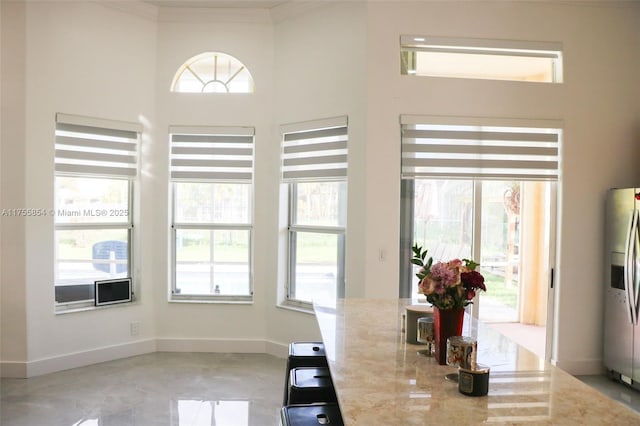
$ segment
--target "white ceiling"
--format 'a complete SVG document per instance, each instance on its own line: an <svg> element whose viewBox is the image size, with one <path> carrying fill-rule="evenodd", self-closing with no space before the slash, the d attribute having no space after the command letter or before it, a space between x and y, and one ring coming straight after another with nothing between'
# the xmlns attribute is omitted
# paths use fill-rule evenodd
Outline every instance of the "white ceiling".
<svg viewBox="0 0 640 426"><path fill-rule="evenodd" d="M161 7L173 7L196 8L257 8L270 9L282 4L287 3L287 0L146 0L146 3Z"/></svg>

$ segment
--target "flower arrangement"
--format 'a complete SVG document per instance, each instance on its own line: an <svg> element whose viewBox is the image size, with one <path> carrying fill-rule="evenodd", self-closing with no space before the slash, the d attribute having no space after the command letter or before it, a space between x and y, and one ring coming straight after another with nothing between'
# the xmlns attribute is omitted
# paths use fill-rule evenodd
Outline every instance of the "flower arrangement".
<svg viewBox="0 0 640 426"><path fill-rule="evenodd" d="M472 302L477 290L487 291L484 282L484 277L476 269L479 264L469 259L454 259L447 262L436 262L434 265L432 257L427 258L427 251L415 244L413 248L413 256L411 263L420 267L416 275L420 280L418 287L420 293L425 295L429 303L441 310L463 308Z"/></svg>

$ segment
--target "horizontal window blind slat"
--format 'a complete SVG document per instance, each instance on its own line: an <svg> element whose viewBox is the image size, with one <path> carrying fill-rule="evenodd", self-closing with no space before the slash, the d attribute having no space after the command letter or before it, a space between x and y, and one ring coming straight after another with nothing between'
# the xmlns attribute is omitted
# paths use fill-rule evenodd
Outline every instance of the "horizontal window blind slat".
<svg viewBox="0 0 640 426"><path fill-rule="evenodd" d="M110 154L81 151L73 151L56 149L55 151L56 161L61 161L70 159L73 160L80 160L88 162L106 162L115 164L120 163L136 164L138 159L134 156L125 154Z"/></svg>
<svg viewBox="0 0 640 426"><path fill-rule="evenodd" d="M448 116L425 115L411 114L402 114L400 117L400 123L403 129L416 129L417 126L434 129L445 128L450 130L454 128L468 128L473 127L486 129L490 128L511 129L516 128L525 130L538 129L538 130L555 131L562 128L564 121L555 119L509 118L484 117Z"/></svg>
<svg viewBox="0 0 640 426"><path fill-rule="evenodd" d="M56 136L56 144L62 145L88 148L110 150L126 151L137 152L137 140L116 141L110 140L91 139L76 137L60 136Z"/></svg>
<svg viewBox="0 0 640 426"><path fill-rule="evenodd" d="M327 180L345 178L347 175L347 170L343 168L337 169L304 170L283 171L283 181L287 183L306 180Z"/></svg>
<svg viewBox="0 0 640 426"><path fill-rule="evenodd" d="M475 171L465 171L467 172L457 171L454 175L448 170L429 170L417 172L413 171L401 174L403 179L427 178L442 179L489 179L512 180L554 181L558 179L558 174L553 174L531 173L526 174L518 171L482 171L482 174Z"/></svg>
<svg viewBox="0 0 640 426"><path fill-rule="evenodd" d="M172 142L177 143L223 143L236 144L234 143L243 144L253 144L253 136L218 135L193 135L173 134L171 138Z"/></svg>
<svg viewBox="0 0 640 426"><path fill-rule="evenodd" d="M474 131L476 130L462 131L432 130L406 130L402 133L405 138L426 139L466 140L487 141L513 141L514 143L519 141L554 142L558 142L558 135L554 133L505 132L485 131Z"/></svg>
<svg viewBox="0 0 640 426"><path fill-rule="evenodd" d="M324 129L304 131L300 132L292 133L286 133L284 137L284 142L294 141L336 137L343 136L347 134L347 127L338 127L336 128Z"/></svg>
<svg viewBox="0 0 640 426"><path fill-rule="evenodd" d="M524 161L514 160L510 161L473 159L407 159L403 161L403 166L416 168L420 167L424 168L433 167L449 168L454 169L463 168L472 168L480 170L506 168L517 169L521 170L526 169L545 170L543 169L556 170L558 163L555 161Z"/></svg>
<svg viewBox="0 0 640 426"><path fill-rule="evenodd" d="M137 133L132 131L115 129L101 128L86 126L58 123L55 128L60 131L81 134L85 134L118 138L131 139L137 139Z"/></svg>
<svg viewBox="0 0 640 426"><path fill-rule="evenodd" d="M83 116L61 113L56 113L56 123L59 124L76 125L104 129L117 129L131 132L134 134L138 134L142 132L143 128L141 123L128 122L124 121L100 118Z"/></svg>
<svg viewBox="0 0 640 426"><path fill-rule="evenodd" d="M191 147L173 146L171 150L171 155L198 156L216 156L221 155L244 156L250 156L254 153L252 147L244 148L229 148L207 147Z"/></svg>
<svg viewBox="0 0 640 426"><path fill-rule="evenodd" d="M57 163L55 166L55 171L61 173L98 176L113 177L135 177L137 174L137 168L129 168L113 167L98 165L75 164L61 163Z"/></svg>
<svg viewBox="0 0 640 426"><path fill-rule="evenodd" d="M506 146L448 145L431 145L405 144L403 148L404 156L408 158L412 155L419 156L426 153L431 154L448 154L452 155L465 154L476 154L480 156L485 155L515 156L519 155L528 156L557 156L557 148L522 146Z"/></svg>
<svg viewBox="0 0 640 426"><path fill-rule="evenodd" d="M283 161L283 166L286 167L290 166L309 165L316 165L336 163L341 163L345 165L346 168L347 160L347 155L334 155L332 156L322 156L308 157L286 158Z"/></svg>
<svg viewBox="0 0 640 426"><path fill-rule="evenodd" d="M340 116L338 117L333 117L321 119L300 122L284 124L280 126L280 130L281 134L288 134L317 129L324 129L340 127L348 128L348 116Z"/></svg>
<svg viewBox="0 0 640 426"><path fill-rule="evenodd" d="M171 170L171 177L173 180L206 181L228 181L247 182L252 180L252 173L244 172L239 172L235 173L229 172L201 171L189 171Z"/></svg>
<svg viewBox="0 0 640 426"><path fill-rule="evenodd" d="M304 144L291 145L283 144L283 154L289 154L304 153L318 151L331 151L336 150L347 151L347 139L341 141Z"/></svg>
<svg viewBox="0 0 640 426"><path fill-rule="evenodd" d="M211 169L223 167L244 168L244 169L251 168L252 164L251 160L247 161L228 159L213 160L207 159L171 159L171 167L198 168L207 168Z"/></svg>
<svg viewBox="0 0 640 426"><path fill-rule="evenodd" d="M253 137L255 134L255 130L253 127L235 126L181 126L173 125L169 127L169 134L174 135L214 135L237 136L249 136Z"/></svg>

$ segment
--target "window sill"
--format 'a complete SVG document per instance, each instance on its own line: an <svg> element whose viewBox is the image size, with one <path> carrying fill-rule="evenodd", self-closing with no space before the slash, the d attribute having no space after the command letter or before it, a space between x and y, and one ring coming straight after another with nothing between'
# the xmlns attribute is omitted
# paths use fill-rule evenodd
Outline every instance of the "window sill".
<svg viewBox="0 0 640 426"><path fill-rule="evenodd" d="M120 303L98 306L90 305L92 306L72 307L68 307L54 306L54 315L60 315L69 314L81 312L94 311L106 309L118 308L128 306L139 305L134 301L132 302L128 302Z"/></svg>
<svg viewBox="0 0 640 426"><path fill-rule="evenodd" d="M183 298L170 298L167 302L172 303L183 304L181 303L190 304L217 304L221 305L225 304L230 305L253 305L255 301L251 300L235 300L223 299L219 300L211 299L205 299Z"/></svg>
<svg viewBox="0 0 640 426"><path fill-rule="evenodd" d="M280 309L298 312L311 315L315 315L312 305L306 306L285 301L276 305L277 308Z"/></svg>

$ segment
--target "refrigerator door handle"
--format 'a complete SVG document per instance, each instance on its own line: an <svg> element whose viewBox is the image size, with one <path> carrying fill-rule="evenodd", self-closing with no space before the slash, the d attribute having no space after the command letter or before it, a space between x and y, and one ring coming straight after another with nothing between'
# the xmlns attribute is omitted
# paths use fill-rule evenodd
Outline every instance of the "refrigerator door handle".
<svg viewBox="0 0 640 426"><path fill-rule="evenodd" d="M633 273L632 277L633 279L631 288L633 297L630 302L632 308L633 320L634 318L633 324L637 326L639 318L639 313L638 309L639 307L640 287L640 271L638 267L640 260L640 217L637 209L634 212L635 218L635 227L632 232L633 239L632 266Z"/></svg>
<svg viewBox="0 0 640 426"><path fill-rule="evenodd" d="M629 321L632 325L637 323L637 315L636 310L634 307L636 298L634 285L636 273L635 270L635 256L637 256L637 252L635 253L637 231L638 227L638 212L634 209L631 214L630 221L627 232L625 248L624 271L624 282L627 304L627 312Z"/></svg>

